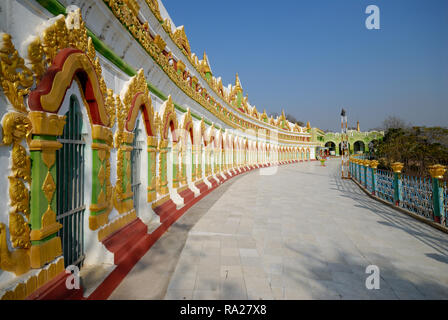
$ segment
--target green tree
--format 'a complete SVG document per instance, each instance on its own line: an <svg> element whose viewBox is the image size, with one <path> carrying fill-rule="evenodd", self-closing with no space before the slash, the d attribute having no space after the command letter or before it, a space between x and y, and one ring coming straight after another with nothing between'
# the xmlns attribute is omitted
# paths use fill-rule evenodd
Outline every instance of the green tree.
<svg viewBox="0 0 448 320"><path fill-rule="evenodd" d="M380 160L380 167L390 167L390 164L397 161L404 163L404 173L426 176L428 174L428 166L434 164L439 163L444 165L448 165L448 129L437 127L407 127L391 128L386 130L383 140L379 142L375 149L374 157Z"/></svg>

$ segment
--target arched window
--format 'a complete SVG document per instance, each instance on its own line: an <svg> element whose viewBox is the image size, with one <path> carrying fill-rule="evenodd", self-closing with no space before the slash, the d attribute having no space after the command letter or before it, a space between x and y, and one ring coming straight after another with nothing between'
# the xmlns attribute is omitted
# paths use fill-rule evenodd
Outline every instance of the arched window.
<svg viewBox="0 0 448 320"><path fill-rule="evenodd" d="M136 121L134 132L133 130L134 136L132 145L131 158L131 189L133 193L133 201L134 209L138 215L139 203L139 197L141 181L140 176L141 157L141 153L143 149L141 145L140 139L141 131L140 126L140 121L138 118Z"/></svg>
<svg viewBox="0 0 448 320"><path fill-rule="evenodd" d="M84 259L84 214L86 206L84 200L84 152L85 142L82 136L82 114L80 109L79 102L75 95L70 96L70 103L69 110L66 114L66 122L63 133L58 140L62 144L62 148L58 150L56 155L57 185L57 220L63 227L59 230L58 235L61 239L64 258L65 266L74 265L81 267Z"/></svg>

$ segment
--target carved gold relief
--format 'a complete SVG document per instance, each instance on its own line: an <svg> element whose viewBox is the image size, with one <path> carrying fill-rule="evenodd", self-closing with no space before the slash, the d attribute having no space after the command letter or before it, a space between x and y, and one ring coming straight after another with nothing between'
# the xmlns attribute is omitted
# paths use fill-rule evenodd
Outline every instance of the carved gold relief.
<svg viewBox="0 0 448 320"><path fill-rule="evenodd" d="M164 41L160 35L156 35L154 39L154 42L159 49L160 51L164 50L165 46L166 46L166 42Z"/></svg>
<svg viewBox="0 0 448 320"><path fill-rule="evenodd" d="M137 1L135 0L124 0L124 2L131 11L135 16L138 16L138 13L140 9L140 7Z"/></svg>
<svg viewBox="0 0 448 320"><path fill-rule="evenodd" d="M15 212L11 212L9 216L9 226L11 243L14 248L21 248L26 249L30 248L31 243L30 242L30 228L28 223L21 214Z"/></svg>
<svg viewBox="0 0 448 320"><path fill-rule="evenodd" d="M62 116L55 114L44 112L36 111L32 111L28 113L28 118L32 125L32 134L39 135L45 135L58 136L62 135L63 131L66 121L66 116Z"/></svg>
<svg viewBox="0 0 448 320"><path fill-rule="evenodd" d="M27 250L23 249L19 249L9 252L7 244L6 232L6 226L2 223L0 223L0 268L5 271L14 272L18 276L25 273L29 271L30 267L30 259Z"/></svg>
<svg viewBox="0 0 448 320"><path fill-rule="evenodd" d="M31 231L31 240L41 240L51 235L56 233L63 226L58 222L56 220L56 213L51 209L50 204L47 209L44 213L41 218L41 227L40 229Z"/></svg>
<svg viewBox="0 0 448 320"><path fill-rule="evenodd" d="M149 91L147 82L145 78L143 69L140 69L136 76L132 77L128 83L127 89L123 96L123 102L124 106L120 111L126 113L121 115L122 117L119 121L124 121L129 115L129 111L131 111L130 117L123 128L130 132L134 130L135 124L136 119L141 106L144 105L142 112L146 113L145 117L149 122L149 126L152 131L154 131L152 134L155 134L154 113L151 99L149 95Z"/></svg>
<svg viewBox="0 0 448 320"><path fill-rule="evenodd" d="M42 186L42 190L48 202L51 203L54 193L56 189L56 185L50 171L48 171L45 179Z"/></svg>
<svg viewBox="0 0 448 320"><path fill-rule="evenodd" d="M64 15L60 15L54 18L55 22L45 29L42 34L42 47L45 54L45 59L48 66L51 66L53 60L60 49L67 48L69 45L68 31L66 26L65 19Z"/></svg>
<svg viewBox="0 0 448 320"><path fill-rule="evenodd" d="M158 1L159 0L146 0L146 2L149 7L155 16L159 21L162 21L162 19L159 8Z"/></svg>
<svg viewBox="0 0 448 320"><path fill-rule="evenodd" d="M40 38L39 37L35 37L35 39L29 44L28 49L28 59L31 65L31 69L33 72L36 78L36 84L38 84L44 73L46 69L46 64L44 58L44 53Z"/></svg>
<svg viewBox="0 0 448 320"><path fill-rule="evenodd" d="M30 121L25 114L14 112L8 112L4 117L2 122L2 126L3 136L2 141L5 145L9 145L14 142L18 143L29 135L31 130L31 126L32 126Z"/></svg>
<svg viewBox="0 0 448 320"><path fill-rule="evenodd" d="M27 155L26 150L21 144L15 143L12 149L12 173L15 178L20 178L29 183L31 182L31 161L29 156Z"/></svg>
<svg viewBox="0 0 448 320"><path fill-rule="evenodd" d="M0 83L6 96L13 107L19 111L23 112L27 112L23 97L28 94L33 83L32 71L24 65L24 59L20 57L11 40L11 35L4 33L0 33Z"/></svg>
<svg viewBox="0 0 448 320"><path fill-rule="evenodd" d="M10 204L14 211L15 212L21 212L25 215L28 220L30 215L29 206L30 197L29 195L29 191L21 180L14 177L8 177L9 181L9 186Z"/></svg>
<svg viewBox="0 0 448 320"><path fill-rule="evenodd" d="M64 259L60 258L50 264L49 266L38 271L36 275L30 277L22 283L21 283L11 290L6 291L4 295L0 296L0 300L23 300L45 284L52 280L55 276L64 271Z"/></svg>
<svg viewBox="0 0 448 320"><path fill-rule="evenodd" d="M116 100L112 89L107 89L106 106L106 111L109 117L109 121L108 126L110 128L112 128L115 123L116 119Z"/></svg>

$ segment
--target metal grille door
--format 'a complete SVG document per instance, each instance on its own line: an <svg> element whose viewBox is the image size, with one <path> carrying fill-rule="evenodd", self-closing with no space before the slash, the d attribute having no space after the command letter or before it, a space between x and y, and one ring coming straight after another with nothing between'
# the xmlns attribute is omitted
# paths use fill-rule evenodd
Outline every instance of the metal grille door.
<svg viewBox="0 0 448 320"><path fill-rule="evenodd" d="M140 179L140 160L142 149L141 142L140 144L139 137L141 130L137 128L139 127L139 120L137 120L134 131L134 138L132 146L133 148L131 152L131 187L133 194L133 198L134 208L138 214L139 202L139 194L141 182Z"/></svg>
<svg viewBox="0 0 448 320"><path fill-rule="evenodd" d="M57 234L61 237L65 266L74 265L81 267L84 259L84 213L86 207L84 201L84 150L85 142L82 137L82 116L77 98L73 95L70 100L70 106L69 110L66 114L66 122L62 136L57 140L64 146L57 151L57 220L63 226Z"/></svg>

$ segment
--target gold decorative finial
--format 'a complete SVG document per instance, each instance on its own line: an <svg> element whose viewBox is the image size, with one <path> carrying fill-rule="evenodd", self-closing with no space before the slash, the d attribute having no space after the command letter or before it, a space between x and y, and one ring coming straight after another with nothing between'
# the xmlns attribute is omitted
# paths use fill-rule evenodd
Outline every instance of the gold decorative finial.
<svg viewBox="0 0 448 320"><path fill-rule="evenodd" d="M404 166L404 164L400 162L395 162L390 165L394 173L401 173L402 170Z"/></svg>
<svg viewBox="0 0 448 320"><path fill-rule="evenodd" d="M446 166L444 166L440 164L437 164L429 166L429 171L432 178L443 179L443 177L446 171Z"/></svg>
<svg viewBox="0 0 448 320"><path fill-rule="evenodd" d="M236 73L235 88L235 90L240 90L241 92L243 91L240 81L238 74L239 73Z"/></svg>
<svg viewBox="0 0 448 320"><path fill-rule="evenodd" d="M210 69L208 58L204 49L203 60L201 62L201 68L204 73L211 73L211 67Z"/></svg>
<svg viewBox="0 0 448 320"><path fill-rule="evenodd" d="M360 130L359 119L357 122L357 131L360 132Z"/></svg>
<svg viewBox="0 0 448 320"><path fill-rule="evenodd" d="M311 129L310 123L311 122L307 121L307 126L306 124L307 129Z"/></svg>

